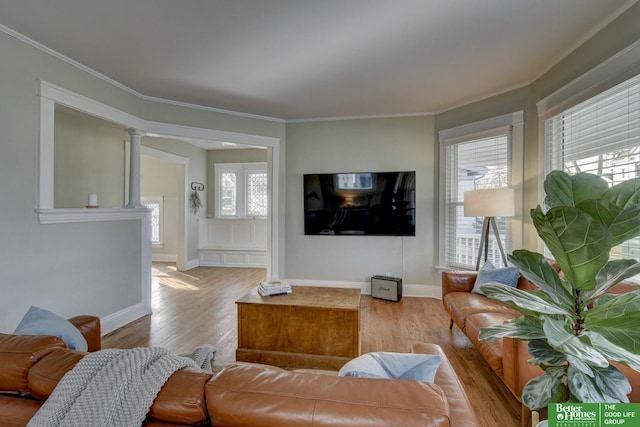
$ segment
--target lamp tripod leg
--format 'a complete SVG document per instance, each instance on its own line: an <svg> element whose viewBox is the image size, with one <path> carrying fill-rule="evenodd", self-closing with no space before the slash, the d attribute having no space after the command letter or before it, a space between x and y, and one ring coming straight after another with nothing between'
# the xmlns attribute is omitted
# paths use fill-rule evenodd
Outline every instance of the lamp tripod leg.
<svg viewBox="0 0 640 427"><path fill-rule="evenodd" d="M479 271L480 267L480 262L482 258L482 254L484 249L485 258L484 256L485 263L488 256L488 248L489 226L489 217L485 217L483 222L483 226L481 235L481 239L479 243L479 247L477 260L476 267L476 271Z"/></svg>
<svg viewBox="0 0 640 427"><path fill-rule="evenodd" d="M497 242L501 255L505 267L507 267L508 266L506 257L501 241L496 222L494 217L491 217L490 220Z"/></svg>

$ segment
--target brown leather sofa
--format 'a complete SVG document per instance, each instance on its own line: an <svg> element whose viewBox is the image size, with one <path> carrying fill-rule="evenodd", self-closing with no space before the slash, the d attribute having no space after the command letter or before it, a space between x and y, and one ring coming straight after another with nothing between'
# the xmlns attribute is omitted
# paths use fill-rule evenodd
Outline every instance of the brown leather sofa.
<svg viewBox="0 0 640 427"><path fill-rule="evenodd" d="M265 365L235 363L225 367L216 375L200 369L186 368L180 370L170 377L156 398L144 426L191 425L237 426L286 426L405 425L470 427L480 426L465 393L456 375L441 349L433 344L416 344L411 350L417 353L440 354L442 361L435 378L435 384L406 380L388 380L342 377L314 372L296 372ZM24 426L53 391L59 381L86 353L68 349L62 340L49 336L24 336L0 334L0 423L3 427ZM96 332L86 321L80 329L88 340L91 351L99 349L99 340L95 341Z"/></svg>
<svg viewBox="0 0 640 427"><path fill-rule="evenodd" d="M464 332L491 368L505 384L516 398L521 401L522 390L529 380L542 374L542 369L527 362L533 357L528 353L528 342L507 338L491 342L478 340L480 328L503 323L516 317L520 314L506 304L472 292L478 272L460 271L443 271L442 276L442 304L451 317L450 328L455 324ZM633 402L640 402L640 373L627 367L616 364L630 381L633 389L628 398ZM632 284L619 284L609 291L613 293L621 293L640 288ZM533 290L538 289L522 276L518 282L518 288ZM529 411L523 406L523 425L526 425L526 415Z"/></svg>

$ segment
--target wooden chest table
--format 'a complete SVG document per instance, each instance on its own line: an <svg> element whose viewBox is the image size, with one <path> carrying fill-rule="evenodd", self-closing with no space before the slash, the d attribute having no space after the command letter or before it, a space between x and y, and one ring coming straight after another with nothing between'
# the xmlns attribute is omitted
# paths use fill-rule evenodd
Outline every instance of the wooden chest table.
<svg viewBox="0 0 640 427"><path fill-rule="evenodd" d="M240 361L269 364L286 368L312 368L337 370L350 360L360 354L360 330L359 323L360 289L353 289L294 286L291 294L266 297L260 296L256 288L236 302L238 311L238 346L235 360Z"/></svg>

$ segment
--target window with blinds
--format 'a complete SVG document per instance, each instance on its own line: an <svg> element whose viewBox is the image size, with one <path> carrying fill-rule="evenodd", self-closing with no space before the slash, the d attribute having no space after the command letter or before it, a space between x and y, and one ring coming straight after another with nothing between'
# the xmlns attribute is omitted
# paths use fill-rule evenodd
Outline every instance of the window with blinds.
<svg viewBox="0 0 640 427"><path fill-rule="evenodd" d="M510 127L497 130L494 135L477 139L463 140L453 143L445 144L445 225L445 243L444 261L446 266L453 267L474 269L479 248L484 217L464 217L464 192L474 190L504 188L512 186L511 171L511 160ZM512 249L511 228L510 219L498 217L496 220L503 246L508 254ZM491 232L487 259L497 266L503 264L495 235ZM485 203L491 203L490 199Z"/></svg>
<svg viewBox="0 0 640 427"><path fill-rule="evenodd" d="M603 177L612 185L640 176L640 74L560 113L545 120L545 175L553 170L564 170L571 174L582 172L594 173ZM614 248L611 253L611 258L640 258L640 239L634 239L619 247Z"/></svg>

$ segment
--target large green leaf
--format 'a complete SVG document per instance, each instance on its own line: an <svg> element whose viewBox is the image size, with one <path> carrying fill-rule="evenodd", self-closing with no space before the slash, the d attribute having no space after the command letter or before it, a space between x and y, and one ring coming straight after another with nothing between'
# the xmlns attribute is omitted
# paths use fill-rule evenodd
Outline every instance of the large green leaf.
<svg viewBox="0 0 640 427"><path fill-rule="evenodd" d="M614 222L616 218L623 210L610 201L605 199L588 199L576 205L577 208L589 214L590 216L608 227Z"/></svg>
<svg viewBox="0 0 640 427"><path fill-rule="evenodd" d="M562 314L572 316L571 310L544 299L531 292L522 290L502 284L495 283L489 283L480 287L485 294L489 298L500 301L513 304L526 310L531 310L539 313L552 314Z"/></svg>
<svg viewBox="0 0 640 427"><path fill-rule="evenodd" d="M545 337L541 322L538 322L533 319L524 316L516 318L512 321L487 327L480 328L480 331L478 339L481 341L495 341L504 337L508 337L525 340L544 339Z"/></svg>
<svg viewBox="0 0 640 427"><path fill-rule="evenodd" d="M600 177L596 175L584 173L579 173L574 175L570 175L563 171L551 171L545 179L544 186L546 195L545 204L550 208L557 206L574 206L587 199L598 198L608 190L608 185L606 181Z"/></svg>
<svg viewBox="0 0 640 427"><path fill-rule="evenodd" d="M526 279L546 292L555 303L570 310L574 304L574 300L572 292L567 283L561 279L557 272L548 262L545 257L541 254L524 250L515 250L509 257L509 261L515 266Z"/></svg>
<svg viewBox="0 0 640 427"><path fill-rule="evenodd" d="M564 354L554 349L543 339L534 339L528 342L528 351L533 357L527 362L533 365L549 364L552 365L561 365L566 362L566 358Z"/></svg>
<svg viewBox="0 0 640 427"><path fill-rule="evenodd" d="M592 346L607 358L623 363L640 373L640 354L631 352L623 348L616 345L602 337L600 334L591 331L587 331L583 334L590 340Z"/></svg>
<svg viewBox="0 0 640 427"><path fill-rule="evenodd" d="M621 208L625 209L640 204L640 178L633 178L620 183L610 188L603 193L602 197L610 201Z"/></svg>
<svg viewBox="0 0 640 427"><path fill-rule="evenodd" d="M612 238L612 246L617 246L631 239L640 235L640 205L637 205L626 208L617 216L609 227Z"/></svg>
<svg viewBox="0 0 640 427"><path fill-rule="evenodd" d="M592 378L594 375L593 367L588 362L588 360L582 360L582 359L569 354L566 354L567 363L575 369Z"/></svg>
<svg viewBox="0 0 640 427"><path fill-rule="evenodd" d="M549 345L558 351L574 357L591 366L605 367L609 365L605 357L599 352L591 346L583 342L575 335L568 331L564 321L559 319L555 319L549 316L543 315L544 323L543 328Z"/></svg>
<svg viewBox="0 0 640 427"><path fill-rule="evenodd" d="M601 388L596 380L596 375L591 377L578 370L575 369L570 365L567 371L567 382L571 393L578 401L586 403L619 402L621 400L609 395ZM611 374L612 380L617 380L618 378L612 376ZM601 372L605 372L604 368ZM606 388L607 392L610 388Z"/></svg>
<svg viewBox="0 0 640 427"><path fill-rule="evenodd" d="M610 365L606 368L592 368L595 374L594 378L596 386L606 395L612 397L618 401L626 403L630 402L627 395L632 391L630 383L623 373L613 365Z"/></svg>
<svg viewBox="0 0 640 427"><path fill-rule="evenodd" d="M596 303L594 308L585 312L585 316L584 329L597 333L615 345L636 354L640 353L640 289L626 294L612 296L608 295L602 297Z"/></svg>
<svg viewBox="0 0 640 427"><path fill-rule="evenodd" d="M599 319L605 319L616 318L615 321L619 321L619 317L628 314L632 314L640 311L640 289L638 289L633 291L618 295L607 295L607 298L598 300L590 310L586 313L588 321L593 322ZM637 328L640 332L640 323Z"/></svg>
<svg viewBox="0 0 640 427"><path fill-rule="evenodd" d="M559 206L551 209L544 215L539 207L532 212L532 217L538 233L549 249L568 281L576 288L580 290L590 290L596 287L595 275L608 263L611 246L611 236L606 226L593 219L592 217L576 208Z"/></svg>
<svg viewBox="0 0 640 427"><path fill-rule="evenodd" d="M597 284L596 288L584 294L585 302L587 304L599 297L609 290L609 289L625 279L632 277L640 273L640 263L634 260L627 259L625 260L611 260L601 269L596 278Z"/></svg>
<svg viewBox="0 0 640 427"><path fill-rule="evenodd" d="M523 389L522 400L524 404L532 410L535 410L546 407L549 403L557 401L566 401L565 396L563 396L564 387L562 382L565 372L565 368L561 367L550 367L545 370L543 374L530 380Z"/></svg>

